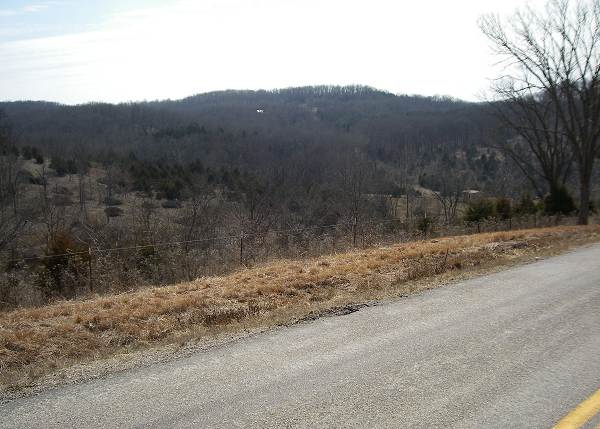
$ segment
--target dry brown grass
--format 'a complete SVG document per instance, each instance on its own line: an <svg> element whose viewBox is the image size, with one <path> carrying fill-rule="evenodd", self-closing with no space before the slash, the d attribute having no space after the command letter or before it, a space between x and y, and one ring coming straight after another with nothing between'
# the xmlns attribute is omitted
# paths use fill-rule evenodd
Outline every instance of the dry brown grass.
<svg viewBox="0 0 600 429"><path fill-rule="evenodd" d="M564 227L492 233L445 238L352 252L301 261L280 261L220 277L202 278L192 282L82 301L61 302L39 308L18 310L0 315L0 390L22 387L44 374L75 363L159 344L174 343L201 338L223 329L243 329L248 326L267 326L284 323L345 304L412 293L417 280L448 272L467 272L475 267L507 264L516 259L541 254L546 250L600 240L600 225L584 227Z"/></svg>

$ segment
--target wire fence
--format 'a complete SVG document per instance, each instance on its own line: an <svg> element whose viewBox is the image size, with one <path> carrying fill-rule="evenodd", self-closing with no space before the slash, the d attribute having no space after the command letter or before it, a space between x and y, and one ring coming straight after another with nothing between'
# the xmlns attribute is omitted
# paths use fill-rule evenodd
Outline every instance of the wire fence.
<svg viewBox="0 0 600 429"><path fill-rule="evenodd" d="M412 234L404 234L401 238L415 239L431 237L450 236L454 235L516 229L543 227L571 224L576 224L576 218L570 217L544 216L532 216L534 215L503 220L491 219L478 222L462 222L457 224L443 225L432 225L426 229L410 228L405 221L394 219L348 223L343 223L267 231L258 233L244 233L227 235L197 239L162 242L157 242L149 244L104 248L99 248L91 245L87 250L77 251L55 254L43 254L13 258L14 252L3 252L2 255L9 258L7 263L14 263L66 257L73 257L92 254L98 255L114 252L175 247L222 241L239 240L242 251L241 263L243 260L243 241L262 236L300 235L312 231L322 231L323 235L327 236L326 230L339 229L353 232L353 247L364 247L367 243L372 244L373 226L379 226L394 225L404 231L414 230ZM28 254L39 252L39 249L24 249L19 253ZM360 246L357 246L357 238L360 238Z"/></svg>
<svg viewBox="0 0 600 429"><path fill-rule="evenodd" d="M386 219L284 229L268 229L259 231L231 233L185 240L160 241L135 245L104 247L90 245L86 248L58 253L44 253L37 249L29 249L20 252L20 257L9 254L0 257L3 265L10 268L0 282L0 304L13 304L19 299L2 296L2 289L18 290L21 294L28 293L22 288L35 289L28 292L38 295L38 301L47 300L51 297L75 297L93 293L103 293L128 290L153 285L174 283L204 276L221 275L241 267L246 267L276 259L299 259L331 254L355 248L361 248L409 242L433 238L495 231L576 224L576 218L532 215L503 220L496 219L479 222L453 224L415 225L396 219Z"/></svg>

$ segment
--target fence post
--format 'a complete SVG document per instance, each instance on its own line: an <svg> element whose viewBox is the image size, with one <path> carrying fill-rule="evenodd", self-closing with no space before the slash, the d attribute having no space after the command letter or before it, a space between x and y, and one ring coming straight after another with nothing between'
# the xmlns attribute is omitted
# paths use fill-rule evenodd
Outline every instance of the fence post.
<svg viewBox="0 0 600 429"><path fill-rule="evenodd" d="M243 265L243 258L244 240L244 235L243 230L240 235L240 253L239 257L240 259L240 265Z"/></svg>
<svg viewBox="0 0 600 429"><path fill-rule="evenodd" d="M94 289L93 281L92 260L92 250L91 246L92 245L88 246L88 269L89 283L88 281L90 293L93 293Z"/></svg>
<svg viewBox="0 0 600 429"><path fill-rule="evenodd" d="M337 232L337 228L333 227L335 228L332 228L332 233L331 237L332 243L332 249L331 254L335 254L335 249Z"/></svg>

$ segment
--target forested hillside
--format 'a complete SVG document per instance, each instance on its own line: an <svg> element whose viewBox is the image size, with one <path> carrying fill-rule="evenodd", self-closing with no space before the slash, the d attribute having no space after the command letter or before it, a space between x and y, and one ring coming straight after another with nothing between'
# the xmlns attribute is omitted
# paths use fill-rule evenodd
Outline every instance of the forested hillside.
<svg viewBox="0 0 600 429"><path fill-rule="evenodd" d="M369 191L379 193L391 193L398 184L423 182L428 187L440 187L440 177L459 175L467 187L485 189L492 193L510 193L514 190L497 181L497 177L505 177L503 158L489 148L501 131L480 105L450 99L413 96L398 96L366 87L309 87L270 91L227 91L198 95L181 100L113 105L99 104L68 106L38 102L0 103L12 127L16 145L36 147L45 157L112 164L129 173L135 190L157 190L157 186L179 186L161 173L159 178L152 177L152 169L173 166L189 172L200 169L217 175L220 170L248 172L287 186L302 185L302 177L310 177L311 185L330 182L337 169L351 157L352 164L370 162L378 171L378 180Z"/></svg>
<svg viewBox="0 0 600 429"><path fill-rule="evenodd" d="M497 146L513 138L489 113L487 106L441 97L399 96L362 86L340 87L320 86L267 91L228 91L203 94L181 100L118 104L92 104L69 106L43 102L0 103L0 144L2 148L0 183L0 261L4 270L0 283L0 301L6 306L41 303L53 297L74 297L83 291L108 291L193 278L273 257L317 254L345 246L365 245L395 234L426 234L438 227L453 228L464 220L474 222L492 218L508 221L515 211L526 215L545 211L543 188L536 203L526 194L535 192L514 165ZM167 243L181 243L175 248L160 247ZM105 249L129 249L124 252Z"/></svg>

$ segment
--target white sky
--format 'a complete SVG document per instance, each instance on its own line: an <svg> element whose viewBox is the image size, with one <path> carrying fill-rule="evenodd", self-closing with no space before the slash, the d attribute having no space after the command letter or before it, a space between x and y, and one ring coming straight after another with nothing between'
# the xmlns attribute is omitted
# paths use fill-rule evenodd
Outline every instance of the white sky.
<svg viewBox="0 0 600 429"><path fill-rule="evenodd" d="M473 100L490 85L488 79L494 77L494 61L486 40L477 27L477 17L487 12L509 13L526 4L523 0L395 0L202 0L132 1L129 7L109 7L99 12L95 6L103 2L88 0L42 1L35 3L15 0L4 10L0 1L0 100L34 99L74 103L93 101L119 102L183 97L201 92L225 89L264 89L317 84L365 84L396 93L432 95L441 94ZM77 14L71 13L74 1L79 2Z"/></svg>

